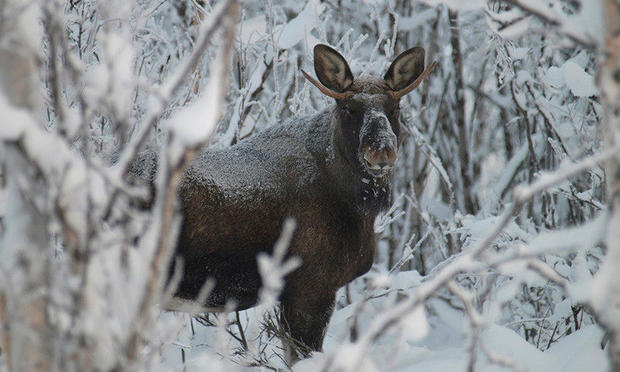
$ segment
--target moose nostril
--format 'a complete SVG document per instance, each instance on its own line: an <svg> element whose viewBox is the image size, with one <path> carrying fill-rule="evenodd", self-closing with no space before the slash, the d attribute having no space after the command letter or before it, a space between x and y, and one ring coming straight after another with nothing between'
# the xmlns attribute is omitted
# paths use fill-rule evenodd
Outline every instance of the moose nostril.
<svg viewBox="0 0 620 372"><path fill-rule="evenodd" d="M394 166L397 157L396 152L393 148L389 148L382 151L373 151L369 149L366 150L363 157L365 164L369 169L380 170L391 170Z"/></svg>
<svg viewBox="0 0 620 372"><path fill-rule="evenodd" d="M391 167L392 166L396 163L397 158L397 154L395 150L392 148L391 148L387 150L385 154L386 162L390 163Z"/></svg>

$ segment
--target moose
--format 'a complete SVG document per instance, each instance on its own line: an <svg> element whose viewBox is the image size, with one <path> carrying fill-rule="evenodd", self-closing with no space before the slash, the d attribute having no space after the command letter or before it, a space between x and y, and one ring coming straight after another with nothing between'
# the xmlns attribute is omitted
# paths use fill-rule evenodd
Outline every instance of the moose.
<svg viewBox="0 0 620 372"><path fill-rule="evenodd" d="M391 205L392 180L401 134L399 118L399 100L418 86L432 71L434 64L424 70L425 51L419 46L401 53L390 66L383 78L364 76L355 79L343 55L327 45L319 44L314 47L314 68L318 81L302 70L303 75L324 94L335 99L335 104L316 115L292 118L283 124L271 127L224 150L206 150L187 168L179 187L183 219L176 249L168 274L171 279L177 270L178 283L174 297L179 303L196 302L207 279L215 280L208 295L197 305L209 311L223 308L230 300L238 311L255 306L262 283L256 260L258 252L272 252L285 220L291 216L297 223L287 253L301 258L301 266L285 277L285 285L280 297L281 323L294 341L293 352L306 356L309 352L321 350L326 328L334 307L336 290L370 270L377 245L374 229L374 218Z"/></svg>

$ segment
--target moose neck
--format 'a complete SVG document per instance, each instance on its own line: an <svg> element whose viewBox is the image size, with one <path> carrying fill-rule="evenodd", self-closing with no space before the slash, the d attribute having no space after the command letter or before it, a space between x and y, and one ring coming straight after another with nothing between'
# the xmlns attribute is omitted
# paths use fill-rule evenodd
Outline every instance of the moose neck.
<svg viewBox="0 0 620 372"><path fill-rule="evenodd" d="M354 205L356 210L366 216L373 218L379 213L388 209L391 204L392 182L392 172L380 177L374 177L368 173L360 163L357 154L357 146L351 146L351 140L347 141L342 129L346 125L341 125L337 107L335 107L331 116L331 142L328 148L327 165L330 176L337 188L341 198ZM355 133L355 138L360 134Z"/></svg>

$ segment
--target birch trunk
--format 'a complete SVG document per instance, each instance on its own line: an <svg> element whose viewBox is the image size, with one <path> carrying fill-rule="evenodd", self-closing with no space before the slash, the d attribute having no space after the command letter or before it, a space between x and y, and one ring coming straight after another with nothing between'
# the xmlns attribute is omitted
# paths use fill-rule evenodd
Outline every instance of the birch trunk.
<svg viewBox="0 0 620 372"><path fill-rule="evenodd" d="M607 194L609 204L610 218L606 236L607 256L596 279L595 286L596 291L594 305L600 321L609 333L610 341L607 346L609 354L611 370L620 372L620 281L617 276L620 271L620 158L616 157L606 164ZM606 0L604 6L605 33L604 44L604 59L598 77L598 82L601 92L601 99L603 106L603 133L609 148L620 145L620 3L615 0Z"/></svg>
<svg viewBox="0 0 620 372"><path fill-rule="evenodd" d="M49 261L42 257L49 257L49 236L47 230L48 220L42 210L45 206L41 199L36 197L37 190L43 193L45 189L36 168L19 149L21 143L17 140L11 143L7 142L0 145L0 156L6 159L9 193L7 208L6 230L0 245L0 261L11 270L11 282L0 287L0 320L2 336L2 348L6 355L9 369L15 371L51 371L51 337L47 307ZM37 28L40 22L38 8L35 4L25 5L20 0L0 1L1 18L0 23L0 98L8 105L25 110L31 115L37 117L41 110L41 103L38 77L39 67L40 33Z"/></svg>

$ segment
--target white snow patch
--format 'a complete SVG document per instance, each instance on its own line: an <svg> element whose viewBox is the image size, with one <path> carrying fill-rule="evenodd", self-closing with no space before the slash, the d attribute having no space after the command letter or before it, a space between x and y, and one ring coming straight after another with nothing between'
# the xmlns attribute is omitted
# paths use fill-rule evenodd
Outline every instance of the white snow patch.
<svg viewBox="0 0 620 372"><path fill-rule="evenodd" d="M261 15L248 19L244 21L240 24L240 31L238 36L241 43L245 45L258 42L260 40L265 37L266 31L266 20L264 15Z"/></svg>
<svg viewBox="0 0 620 372"><path fill-rule="evenodd" d="M189 105L184 107L174 115L167 122L170 132L174 134L174 139L179 146L171 146L172 159L175 159L182 148L191 148L205 141L215 131L217 123L223 109L223 96L226 89L227 80L223 73L225 70L224 65L231 62L223 60L223 50L220 50L218 55L213 62L210 71L209 81L204 93L202 94Z"/></svg>
<svg viewBox="0 0 620 372"><path fill-rule="evenodd" d="M302 11L293 19L288 23L275 31L278 47L282 49L287 49L292 47L305 38L318 24L320 14L324 11L326 6L317 0L313 0L308 2Z"/></svg>
<svg viewBox="0 0 620 372"><path fill-rule="evenodd" d="M472 0L468 1L458 0L423 0L423 2L430 6L435 7L442 4L452 9L465 11L468 10L475 10L484 9L486 6L486 2L482 0Z"/></svg>
<svg viewBox="0 0 620 372"><path fill-rule="evenodd" d="M409 31L413 30L418 27L428 24L430 20L434 19L436 16L436 10L433 8L429 8L417 13L410 17L403 17L399 18L398 27L400 31Z"/></svg>
<svg viewBox="0 0 620 372"><path fill-rule="evenodd" d="M401 322L404 331L406 339L413 342L418 341L422 339L428 334L429 330L429 326L426 315L426 312L423 306L419 306L405 317Z"/></svg>
<svg viewBox="0 0 620 372"><path fill-rule="evenodd" d="M584 71L584 69L569 59L563 66L564 77L567 85L573 94L578 97L587 97L597 95L598 91L593 76Z"/></svg>
<svg viewBox="0 0 620 372"><path fill-rule="evenodd" d="M545 81L551 86L558 89L563 87L565 85L565 81L563 71L561 67L551 66L547 71L545 75Z"/></svg>
<svg viewBox="0 0 620 372"><path fill-rule="evenodd" d="M580 63L585 63L578 56L573 59L567 61L560 67L553 66L547 70L544 76L545 82L554 88L559 89L565 86L567 86L573 94L578 97L587 97L599 94L595 82L594 77L586 72Z"/></svg>
<svg viewBox="0 0 620 372"><path fill-rule="evenodd" d="M608 360L606 351L600 347L604 332L597 326L591 325L583 328L566 337L562 338L551 346L544 354L554 360L553 369L559 371L571 372L590 371L604 371L608 370Z"/></svg>
<svg viewBox="0 0 620 372"><path fill-rule="evenodd" d="M3 123L0 127L0 139L7 141L15 141L21 136L24 130L22 126L19 123L29 122L33 120L28 111L14 106L10 104L2 89L0 89L0 111Z"/></svg>

